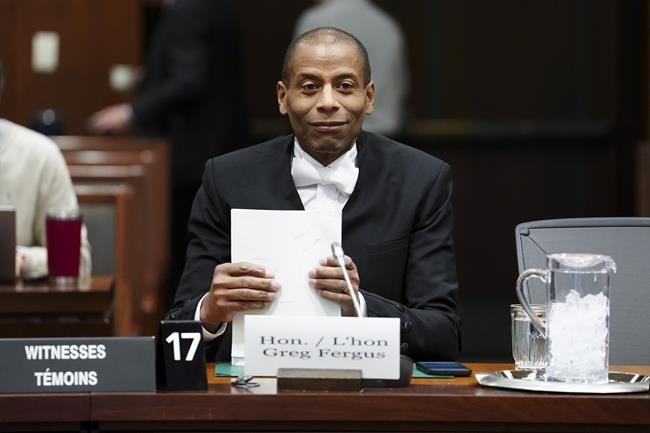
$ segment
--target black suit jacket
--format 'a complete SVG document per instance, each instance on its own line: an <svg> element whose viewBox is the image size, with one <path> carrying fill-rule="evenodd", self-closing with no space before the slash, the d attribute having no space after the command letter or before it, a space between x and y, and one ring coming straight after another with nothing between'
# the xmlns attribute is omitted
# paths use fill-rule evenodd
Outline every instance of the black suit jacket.
<svg viewBox="0 0 650 433"><path fill-rule="evenodd" d="M174 4L164 8L148 51L143 80L138 96L132 103L135 126L143 132L167 137L171 142L172 179L175 185L182 184L197 188L201 181L201 171L206 161L210 158L242 147L246 140L245 110L242 103L241 52L238 22L229 0L177 0Z"/></svg>
<svg viewBox="0 0 650 433"><path fill-rule="evenodd" d="M460 331L456 297L457 283L452 245L451 179L449 165L425 153L376 134L362 132L357 140L359 176L356 186L343 210L343 248L357 265L360 277L360 287L366 300L368 316L397 317L401 319L401 341L407 345L406 353L416 360L452 360L458 357L460 346ZM199 300L210 286L214 268L217 264L230 261L230 210L234 208L255 209L299 210L303 207L290 173L293 150L293 136L282 137L210 160L206 165L202 186L196 195L189 224L189 242L184 273L168 319L192 319ZM227 332L209 344L208 357L216 350L217 360L229 360L231 343L229 326Z"/></svg>

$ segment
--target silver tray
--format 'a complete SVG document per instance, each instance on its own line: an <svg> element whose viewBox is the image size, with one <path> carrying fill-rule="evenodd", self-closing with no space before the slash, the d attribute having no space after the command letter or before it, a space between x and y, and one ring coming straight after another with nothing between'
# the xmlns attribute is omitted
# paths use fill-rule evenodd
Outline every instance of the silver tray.
<svg viewBox="0 0 650 433"><path fill-rule="evenodd" d="M601 384L572 383L549 381L543 379L544 370L523 370L506 370L491 372L478 372L474 375L479 384L484 386L520 390L565 393L597 393L602 394L648 392L650 388L650 376L640 374L620 372L609 372L609 382Z"/></svg>

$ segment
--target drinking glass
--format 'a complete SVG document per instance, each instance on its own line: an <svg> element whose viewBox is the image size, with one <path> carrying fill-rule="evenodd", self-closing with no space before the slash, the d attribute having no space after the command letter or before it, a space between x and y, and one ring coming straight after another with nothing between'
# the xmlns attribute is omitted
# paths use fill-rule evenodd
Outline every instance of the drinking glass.
<svg viewBox="0 0 650 433"><path fill-rule="evenodd" d="M512 354L517 369L541 369L547 367L547 351L546 340L542 334L536 329L521 304L512 304L510 307L511 321L512 345ZM546 307L543 305L531 305L531 309L540 320L546 321Z"/></svg>
<svg viewBox="0 0 650 433"><path fill-rule="evenodd" d="M48 257L48 273L51 282L58 286L63 286L76 285L78 281L80 262L81 235L82 219L79 209L51 209L47 212L46 221L47 255Z"/></svg>

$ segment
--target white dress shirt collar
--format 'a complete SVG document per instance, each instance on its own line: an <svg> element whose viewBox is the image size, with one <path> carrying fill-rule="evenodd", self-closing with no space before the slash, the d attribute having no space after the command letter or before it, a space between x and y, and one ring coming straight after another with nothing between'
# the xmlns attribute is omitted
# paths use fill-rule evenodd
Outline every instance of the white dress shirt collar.
<svg viewBox="0 0 650 433"><path fill-rule="evenodd" d="M294 149L292 165L292 175L295 183L298 188L317 184L324 185L332 184L342 193L348 196L353 192L358 177L357 158L358 153L355 141L350 149L326 167L306 152L300 145L296 137L294 139Z"/></svg>

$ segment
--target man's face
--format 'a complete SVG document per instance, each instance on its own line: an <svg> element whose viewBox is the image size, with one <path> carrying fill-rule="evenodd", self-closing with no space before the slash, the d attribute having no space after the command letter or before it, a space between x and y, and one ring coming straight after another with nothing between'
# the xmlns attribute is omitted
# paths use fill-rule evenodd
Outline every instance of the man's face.
<svg viewBox="0 0 650 433"><path fill-rule="evenodd" d="M288 116L293 130L300 144L305 151L324 165L328 165L350 148L361 130L365 114L372 114L374 98L374 82L364 85L363 78L364 73L362 56L354 45L339 42L321 41L305 41L297 46L289 66L289 78L286 84L281 81L277 83L277 93L280 113Z"/></svg>

